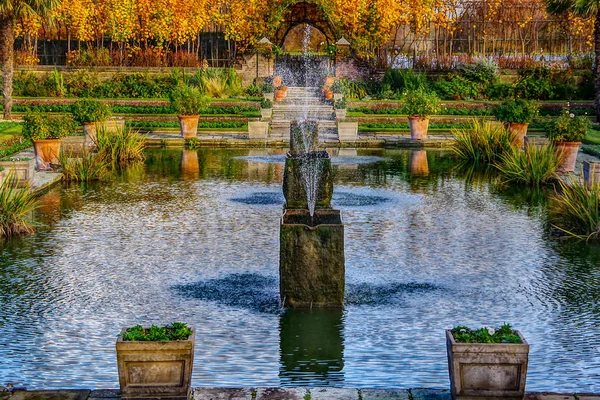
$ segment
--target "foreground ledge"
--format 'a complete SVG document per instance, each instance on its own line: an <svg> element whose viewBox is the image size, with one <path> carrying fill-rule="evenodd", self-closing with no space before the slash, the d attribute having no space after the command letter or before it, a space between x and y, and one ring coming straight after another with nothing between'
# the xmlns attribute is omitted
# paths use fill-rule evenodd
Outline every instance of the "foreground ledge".
<svg viewBox="0 0 600 400"><path fill-rule="evenodd" d="M366 389L344 388L277 388L267 387L245 388L201 388L194 389L193 400L451 400L450 390L440 389ZM120 399L119 390L104 390L15 390L11 392L0 392L0 400L113 400ZM524 400L600 400L600 393L566 393L530 392L525 394ZM0 385L0 390L6 389Z"/></svg>

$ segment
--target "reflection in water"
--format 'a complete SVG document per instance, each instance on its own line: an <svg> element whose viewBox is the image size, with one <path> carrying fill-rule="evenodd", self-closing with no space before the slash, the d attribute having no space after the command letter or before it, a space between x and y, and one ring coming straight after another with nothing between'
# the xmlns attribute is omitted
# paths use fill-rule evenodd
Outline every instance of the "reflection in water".
<svg viewBox="0 0 600 400"><path fill-rule="evenodd" d="M342 309L288 309L280 316L280 355L281 359L279 375L281 386L343 386L344 378L344 358L343 313Z"/></svg>
<svg viewBox="0 0 600 400"><path fill-rule="evenodd" d="M181 172L183 177L186 178L192 179L198 176L200 170L198 152L194 150L183 149L181 152Z"/></svg>
<svg viewBox="0 0 600 400"><path fill-rule="evenodd" d="M409 164L409 172L414 175L429 175L429 168L427 158L427 151L423 149L417 150L411 150Z"/></svg>

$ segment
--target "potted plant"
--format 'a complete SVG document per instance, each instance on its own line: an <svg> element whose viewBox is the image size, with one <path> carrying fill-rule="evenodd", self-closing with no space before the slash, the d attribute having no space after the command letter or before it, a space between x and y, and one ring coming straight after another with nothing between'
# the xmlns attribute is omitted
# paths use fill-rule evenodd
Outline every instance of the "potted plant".
<svg viewBox="0 0 600 400"><path fill-rule="evenodd" d="M333 76L327 76L325 77L324 86L331 87L333 86L335 81L335 77Z"/></svg>
<svg viewBox="0 0 600 400"><path fill-rule="evenodd" d="M325 100L332 100L333 98L334 93L330 86L325 85L325 86L322 87L323 98L324 96Z"/></svg>
<svg viewBox="0 0 600 400"><path fill-rule="evenodd" d="M529 345L520 332L512 329L510 325L505 324L498 329L484 328L473 330L463 326L459 326L446 331L447 355L452 397L495 398L524 398L528 361Z"/></svg>
<svg viewBox="0 0 600 400"><path fill-rule="evenodd" d="M347 105L345 101L343 100L336 100L334 103L335 109L336 119L339 120L345 119L347 110L346 109Z"/></svg>
<svg viewBox="0 0 600 400"><path fill-rule="evenodd" d="M49 115L36 112L34 113L29 113L25 115L22 133L25 138L32 141L38 170L52 170L52 164L58 165L58 158L60 151L61 141L65 136L73 134L75 130L72 118L68 115Z"/></svg>
<svg viewBox="0 0 600 400"><path fill-rule="evenodd" d="M86 137L89 142L94 143L96 142L97 123L104 122L111 114L111 108L106 104L97 100L89 99L84 99L77 101L71 105L71 111L74 120L83 126L83 130Z"/></svg>
<svg viewBox="0 0 600 400"><path fill-rule="evenodd" d="M334 95L334 101L338 101L343 99L345 91L345 90L344 86L341 81L337 80L336 80L331 87L331 90L333 90Z"/></svg>
<svg viewBox="0 0 600 400"><path fill-rule="evenodd" d="M185 85L178 85L171 93L169 97L171 107L174 109L178 116L181 135L185 139L197 136L197 130L199 118L199 114L205 111L211 100L201 92L198 88Z"/></svg>
<svg viewBox="0 0 600 400"><path fill-rule="evenodd" d="M512 99L504 102L499 106L494 109L494 114L497 120L503 123L507 128L515 137L515 143L521 147L524 145L524 139L527 133L527 129L529 124L538 113L538 105L536 102L519 99Z"/></svg>
<svg viewBox="0 0 600 400"><path fill-rule="evenodd" d="M187 400L191 393L191 380L194 352L195 330L182 323L175 323L161 327L152 325L149 329L139 325L122 330L116 342L116 347L120 392L122 398L157 398L166 397Z"/></svg>
<svg viewBox="0 0 600 400"><path fill-rule="evenodd" d="M261 102L261 116L263 119L267 119L271 118L272 114L273 104L271 100L264 98Z"/></svg>
<svg viewBox="0 0 600 400"><path fill-rule="evenodd" d="M546 124L546 130L549 140L553 142L558 152L562 153L562 162L559 167L559 171L564 172L572 172L575 168L578 151L590 125L589 119L584 116L575 116L566 110L559 118L552 120Z"/></svg>
<svg viewBox="0 0 600 400"><path fill-rule="evenodd" d="M409 124L411 135L411 139L416 140L422 140L427 138L427 134L430 116L438 113L441 110L439 98L433 93L428 92L422 89L406 91L404 97L404 110L408 117Z"/></svg>
<svg viewBox="0 0 600 400"><path fill-rule="evenodd" d="M282 86L283 82L283 80L281 76L276 76L272 78L272 83L275 88Z"/></svg>
<svg viewBox="0 0 600 400"><path fill-rule="evenodd" d="M271 101L274 101L274 93L275 89L272 83L264 83L261 88L264 98Z"/></svg>

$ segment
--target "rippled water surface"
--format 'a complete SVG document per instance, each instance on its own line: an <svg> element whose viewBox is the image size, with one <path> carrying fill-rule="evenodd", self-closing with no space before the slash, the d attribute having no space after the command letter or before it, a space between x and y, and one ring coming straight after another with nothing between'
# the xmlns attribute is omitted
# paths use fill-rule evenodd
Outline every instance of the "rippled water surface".
<svg viewBox="0 0 600 400"><path fill-rule="evenodd" d="M444 329L460 324L473 326L511 324L521 330L531 345L527 391L600 391L600 249L552 238L545 218L546 200L522 191L503 193L483 179L468 180L454 171L453 161L443 152L348 150L335 151L335 207L341 209L345 224L346 302L345 310L281 311L278 305L279 220L282 210L282 151L252 150L150 151L145 167L131 169L112 182L58 187L45 194L37 216L38 234L0 244L0 384L11 382L33 389L118 387L114 341L122 326L187 321L198 329L193 379L194 386L289 386L298 385L397 388L419 387L448 388Z"/></svg>

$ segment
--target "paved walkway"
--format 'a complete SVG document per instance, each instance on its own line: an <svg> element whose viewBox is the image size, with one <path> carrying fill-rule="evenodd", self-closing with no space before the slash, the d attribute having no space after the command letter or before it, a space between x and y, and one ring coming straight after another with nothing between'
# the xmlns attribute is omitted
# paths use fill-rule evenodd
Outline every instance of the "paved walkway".
<svg viewBox="0 0 600 400"><path fill-rule="evenodd" d="M450 390L428 389L415 389L399 390L377 389L327 388L276 388L263 387L259 388L195 388L192 400L451 400ZM120 399L119 390L60 390L38 391L16 390L12 392L0 392L0 400L113 400ZM531 392L526 394L525 400L600 400L600 394L570 393L564 394Z"/></svg>

